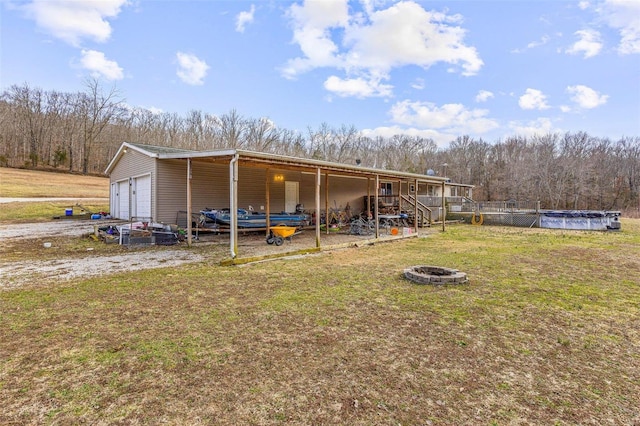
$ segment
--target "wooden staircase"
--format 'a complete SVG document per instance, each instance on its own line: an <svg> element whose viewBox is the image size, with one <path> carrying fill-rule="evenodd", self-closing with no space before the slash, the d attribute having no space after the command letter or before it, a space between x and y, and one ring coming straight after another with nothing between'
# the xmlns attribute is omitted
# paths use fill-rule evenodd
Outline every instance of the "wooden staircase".
<svg viewBox="0 0 640 426"><path fill-rule="evenodd" d="M415 223L415 219L417 218L418 227L430 227L432 223L432 211L429 207L422 203L413 196L411 195L400 195L400 210L407 213L409 216L409 221ZM414 207L417 207L417 211L414 211Z"/></svg>

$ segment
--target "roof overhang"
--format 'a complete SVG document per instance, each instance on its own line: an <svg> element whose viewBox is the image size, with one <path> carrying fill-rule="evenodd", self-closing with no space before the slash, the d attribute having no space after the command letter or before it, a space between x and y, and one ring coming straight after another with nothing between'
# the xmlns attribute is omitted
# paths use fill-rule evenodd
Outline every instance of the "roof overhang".
<svg viewBox="0 0 640 426"><path fill-rule="evenodd" d="M162 160L177 159L191 159L195 161L218 163L228 162L233 158L237 158L239 164L265 168L275 168L314 172L320 169L322 173L347 176L372 177L377 177L381 179L425 182L436 184L450 183L446 177L431 176L413 173L373 168L364 167L313 159L307 159L282 155L235 149L226 149L203 151L196 151L167 148L123 142L116 154L107 167L105 173L109 175L117 163L130 149L141 153L150 157ZM471 185L452 184L462 186L473 186Z"/></svg>

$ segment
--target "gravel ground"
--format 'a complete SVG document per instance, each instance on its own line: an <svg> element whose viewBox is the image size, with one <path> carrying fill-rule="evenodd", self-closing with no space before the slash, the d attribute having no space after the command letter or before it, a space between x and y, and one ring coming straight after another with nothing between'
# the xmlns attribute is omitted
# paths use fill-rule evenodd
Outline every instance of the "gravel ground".
<svg viewBox="0 0 640 426"><path fill-rule="evenodd" d="M205 254L163 247L162 250L131 251L124 254L111 255L86 253L81 257L70 257L44 260L32 259L25 261L5 261L0 259L0 288L12 288L55 280L59 281L82 277L96 276L108 273L114 273L134 269L138 270L173 266L205 260ZM40 239L50 237L79 237L92 233L97 221L66 221L45 222L43 223L13 224L0 225L0 241L7 242L17 239ZM109 222L99 221L99 225L105 225Z"/></svg>
<svg viewBox="0 0 640 426"><path fill-rule="evenodd" d="M0 240L20 238L25 239L30 239L57 236L78 237L93 232L94 224L107 225L116 222L67 220L60 220L60 221L36 223L6 224L0 224Z"/></svg>
<svg viewBox="0 0 640 426"><path fill-rule="evenodd" d="M103 226L120 222L104 220L96 221L60 220L51 222L18 224L0 224L0 241L7 242L21 240L37 248L29 260L11 261L0 259L0 289L7 289L86 277L97 276L125 271L177 266L197 262L219 260L228 255L228 235L201 235L200 239L194 242L194 249L185 249L184 245L172 247L151 247L141 250L133 248L125 253L112 254L94 251L90 247L87 252L71 253L63 253L52 259L56 245L48 249L41 248L48 237L53 240L68 237L78 238L93 233L95 225ZM238 244L240 257L257 256L282 252L288 252L313 247L315 243L315 234L312 229L296 235L280 247L266 244L264 235L256 234L240 235ZM362 237L337 233L322 236L322 247L364 243L369 237ZM51 250L44 259L37 259L38 250ZM197 249L210 245L219 246L214 255L213 250Z"/></svg>
<svg viewBox="0 0 640 426"><path fill-rule="evenodd" d="M55 260L0 263L0 274L3 278L0 284L0 288L12 288L19 287L34 281L67 280L79 277L86 277L102 275L107 273L111 274L123 271L149 269L163 267L175 266L204 260L204 256L183 251L164 251L154 252L128 253L124 255L104 255L82 258L72 258Z"/></svg>

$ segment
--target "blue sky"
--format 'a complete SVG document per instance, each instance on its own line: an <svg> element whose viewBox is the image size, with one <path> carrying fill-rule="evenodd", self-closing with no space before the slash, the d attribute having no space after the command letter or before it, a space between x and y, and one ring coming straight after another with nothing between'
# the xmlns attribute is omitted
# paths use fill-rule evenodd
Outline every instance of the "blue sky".
<svg viewBox="0 0 640 426"><path fill-rule="evenodd" d="M117 87L128 105L183 115L194 109L220 116L234 109L244 118L269 118L276 126L305 133L325 123L332 127L353 126L370 136L404 133L430 138L442 146L464 134L491 142L511 136L583 131L598 137L640 136L640 0L540 1L456 1L316 0L312 1L122 0L4 0L0 5L0 90L24 83L47 90L71 92L86 90L86 77L100 78L106 88Z"/></svg>

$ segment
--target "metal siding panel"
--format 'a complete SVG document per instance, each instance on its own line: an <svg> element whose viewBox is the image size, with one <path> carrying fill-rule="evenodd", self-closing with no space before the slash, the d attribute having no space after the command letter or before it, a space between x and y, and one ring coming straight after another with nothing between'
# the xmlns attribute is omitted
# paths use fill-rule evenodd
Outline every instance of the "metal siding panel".
<svg viewBox="0 0 640 426"><path fill-rule="evenodd" d="M306 210L313 210L315 207L315 175L309 174L302 174L301 177L299 191L299 202L304 205ZM323 203L324 191L322 188L324 183L324 175L321 178L321 203Z"/></svg>
<svg viewBox="0 0 640 426"><path fill-rule="evenodd" d="M110 181L113 182L153 172L155 167L154 165L155 159L133 150L129 150L120 160L113 169L110 175Z"/></svg>
<svg viewBox="0 0 640 426"><path fill-rule="evenodd" d="M340 207L344 208L348 202L350 204L352 214L357 214L364 210L364 198L367 194L367 179L336 176L329 176L329 204L331 208ZM313 211L315 207L315 175L307 174L302 174L300 184L300 203L304 205L306 211ZM321 175L320 190L320 208L324 210L325 202L325 175ZM371 184L371 194L374 194L373 182Z"/></svg>
<svg viewBox="0 0 640 426"><path fill-rule="evenodd" d="M187 188L187 162L183 160L163 160L158 162L157 185L157 220L166 223L177 223L178 212L185 212L187 207L187 200L186 196ZM192 213L196 213L205 208L227 208L229 204L229 191L228 166L215 164L192 162L192 179L191 183L192 193Z"/></svg>
<svg viewBox="0 0 640 426"><path fill-rule="evenodd" d="M251 205L256 211L260 211L260 208L264 206L266 210L266 169L255 168L239 167L238 194L238 208L247 208ZM272 211L273 209L273 199L272 201Z"/></svg>
<svg viewBox="0 0 640 426"><path fill-rule="evenodd" d="M182 160L160 160L157 165L156 181L157 185L155 190L156 196L156 220L163 223L176 223L178 211L182 211L186 210L186 174L187 172L186 161Z"/></svg>
<svg viewBox="0 0 640 426"><path fill-rule="evenodd" d="M192 192L192 208L195 213L205 208L209 208L220 209L229 207L229 165L219 164L194 163L193 167Z"/></svg>
<svg viewBox="0 0 640 426"><path fill-rule="evenodd" d="M329 176L329 187L330 207L335 208L336 206L341 210L345 208L348 202L353 215L358 214L364 210L364 198L367 194L367 179L360 179L344 177Z"/></svg>

